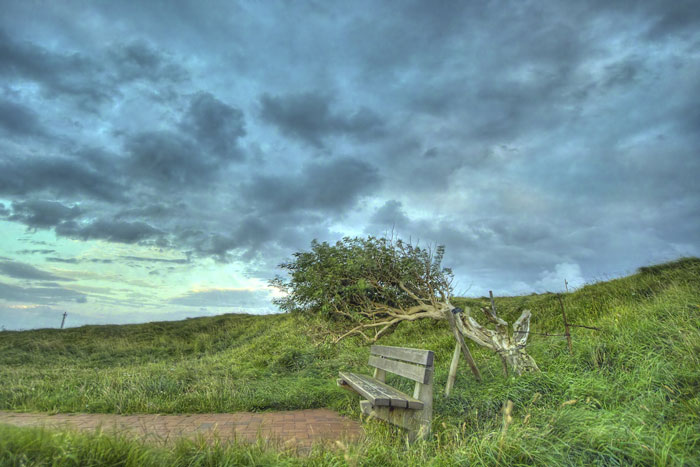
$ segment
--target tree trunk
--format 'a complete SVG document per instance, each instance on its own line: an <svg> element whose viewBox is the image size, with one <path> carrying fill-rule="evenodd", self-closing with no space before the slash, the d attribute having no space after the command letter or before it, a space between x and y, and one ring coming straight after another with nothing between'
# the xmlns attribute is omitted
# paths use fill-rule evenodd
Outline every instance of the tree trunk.
<svg viewBox="0 0 700 467"><path fill-rule="evenodd" d="M462 334L473 341L496 352L508 364L515 374L520 375L526 372L539 371L537 364L525 349L528 335L531 315L530 310L525 310L513 325L513 334L509 334L507 323L496 315L494 309L482 308L487 317L495 324L495 329L489 329L479 323L471 317L469 309L465 310L464 316L457 320L457 327Z"/></svg>
<svg viewBox="0 0 700 467"><path fill-rule="evenodd" d="M507 363L519 376L526 372L539 371L539 369L533 358L526 352L524 348L515 348L503 352Z"/></svg>

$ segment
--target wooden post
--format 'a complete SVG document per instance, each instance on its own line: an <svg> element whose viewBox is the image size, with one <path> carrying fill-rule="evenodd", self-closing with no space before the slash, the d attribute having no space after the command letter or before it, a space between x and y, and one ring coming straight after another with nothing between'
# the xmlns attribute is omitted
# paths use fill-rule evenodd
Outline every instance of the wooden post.
<svg viewBox="0 0 700 467"><path fill-rule="evenodd" d="M478 381L481 382L482 378L478 369L464 340L462 335L458 329L455 321L455 317L451 310L447 310L446 314L456 340L461 349L464 356L471 369L472 372Z"/></svg>
<svg viewBox="0 0 700 467"><path fill-rule="evenodd" d="M565 330L565 335L567 340L570 353L571 354L573 354L572 341L570 333L569 327L566 316L565 311L563 304L563 302L560 295L556 295L559 301L562 313Z"/></svg>
<svg viewBox="0 0 700 467"><path fill-rule="evenodd" d="M449 396L454 385L460 354L460 343L456 342L451 363L448 377L445 390L445 397Z"/></svg>
<svg viewBox="0 0 700 467"><path fill-rule="evenodd" d="M384 382L386 382L386 370L377 368L375 368L373 377L379 381Z"/></svg>
<svg viewBox="0 0 700 467"><path fill-rule="evenodd" d="M432 419L433 405L433 375L434 371L432 367L426 372L425 383L417 383L415 384L413 397L423 402L425 407L420 411L416 411L416 415L418 424L418 428L415 436L421 439L426 439L430 436Z"/></svg>
<svg viewBox="0 0 700 467"><path fill-rule="evenodd" d="M61 325L61 329L63 329L65 321L67 314L67 312L65 312L64 311Z"/></svg>
<svg viewBox="0 0 700 467"><path fill-rule="evenodd" d="M509 375L507 362L505 356L500 353L499 354L500 358L501 358L503 370L506 377L506 379ZM490 289L489 293L492 311L494 317L498 316L497 315L494 297L493 293ZM507 334L507 329L505 331Z"/></svg>

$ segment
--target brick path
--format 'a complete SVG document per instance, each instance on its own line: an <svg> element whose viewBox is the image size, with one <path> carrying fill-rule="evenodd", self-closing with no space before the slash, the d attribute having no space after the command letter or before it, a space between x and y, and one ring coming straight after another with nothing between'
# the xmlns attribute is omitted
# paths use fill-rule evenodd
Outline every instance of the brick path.
<svg viewBox="0 0 700 467"><path fill-rule="evenodd" d="M308 451L312 444L318 442L350 441L358 439L363 432L360 423L340 416L329 409L311 409L294 411L259 413L246 412L226 414L158 415L72 414L55 414L0 412L0 422L17 426L43 426L49 428L75 428L83 430L95 430L100 428L104 431L115 431L162 444L183 437L192 438L201 435L208 439L255 441L260 438L304 451Z"/></svg>

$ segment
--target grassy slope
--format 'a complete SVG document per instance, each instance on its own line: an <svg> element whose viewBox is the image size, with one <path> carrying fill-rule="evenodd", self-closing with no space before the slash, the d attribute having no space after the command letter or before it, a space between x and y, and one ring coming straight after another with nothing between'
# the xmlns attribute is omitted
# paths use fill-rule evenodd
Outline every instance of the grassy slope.
<svg viewBox="0 0 700 467"><path fill-rule="evenodd" d="M700 259L688 259L643 269L633 276L588 286L563 297L570 322L601 327L601 332L574 328L574 356L570 356L563 339L532 335L528 349L542 369L542 373L507 379L501 373L499 360L490 352L472 346L485 381L476 384L462 362L453 397L446 399L442 395L454 343L444 322L420 322L402 325L382 343L432 349L437 353L434 439L406 447L398 431L377 423L368 423L369 440L342 453L316 452L311 461L324 464L359 459L369 464L444 463L583 463L700 464ZM28 411L141 412L177 413L306 408L328 406L357 417L357 399L335 387L335 376L340 369L364 370L369 348L359 340L348 340L335 347L321 342L322 324L285 315L267 316L227 315L182 321L123 326L89 326L73 329L0 333L0 409ZM532 332L562 333L561 317L555 294L544 294L496 299L500 315L512 322L523 307L533 310ZM248 459L253 448L235 447L207 453L189 444L174 452L157 452L122 441L118 443L65 434L72 445L116 446L104 456L128 450L163 460L162 456L181 456L167 461L188 463L187 459ZM32 430L0 427L0 464L33 445L37 456L56 455L58 439ZM507 398L515 402L514 422L503 436L500 408ZM281 453L255 454L268 463L297 462ZM483 299L460 299L458 304L474 307L487 301ZM404 380L393 382L408 391L411 385Z"/></svg>

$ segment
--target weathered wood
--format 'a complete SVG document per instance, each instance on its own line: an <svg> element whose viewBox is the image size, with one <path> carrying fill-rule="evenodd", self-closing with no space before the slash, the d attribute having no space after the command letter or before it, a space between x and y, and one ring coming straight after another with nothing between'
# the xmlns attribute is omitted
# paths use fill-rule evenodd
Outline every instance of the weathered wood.
<svg viewBox="0 0 700 467"><path fill-rule="evenodd" d="M368 365L375 367L374 378L366 375L341 372L337 381L339 386L353 391L367 399L360 401L361 413L392 423L409 430L410 440L419 437L426 438L430 433L432 419L434 358L433 352L418 349L392 348L384 346L373 346ZM413 397L387 385L384 381L387 371L416 381ZM418 360L426 363L416 365L387 357ZM386 356L380 356L375 353L380 353Z"/></svg>
<svg viewBox="0 0 700 467"><path fill-rule="evenodd" d="M414 398L423 402L424 406L422 410L416 412L414 420L418 423L417 431L414 431L418 437L425 438L430 434L431 429L433 402L433 370L432 368L428 371L425 384L417 383L414 389Z"/></svg>
<svg viewBox="0 0 700 467"><path fill-rule="evenodd" d="M481 382L482 378L479 370L464 340L462 333L457 325L455 317L451 310L445 312L447 318L456 340L461 349L463 354L473 373L477 381Z"/></svg>
<svg viewBox="0 0 700 467"><path fill-rule="evenodd" d="M377 345L372 345L370 351L371 354L381 356L392 359L428 366L432 366L434 362L434 352L427 350L408 348Z"/></svg>
<svg viewBox="0 0 700 467"><path fill-rule="evenodd" d="M469 338L478 344L492 350L505 357L507 364L518 375L530 371L540 371L533 358L526 352L525 346L529 333L531 314L529 310L523 310L522 314L513 325L513 337L509 335L507 328L502 328L497 326L496 330L489 329L479 323L471 316L467 308L463 319L456 320L461 334ZM485 307L481 309L489 316L492 311Z"/></svg>
<svg viewBox="0 0 700 467"><path fill-rule="evenodd" d="M382 369L378 368L375 368L374 371L373 377L379 381L384 382L386 382L386 371Z"/></svg>
<svg viewBox="0 0 700 467"><path fill-rule="evenodd" d="M507 335L507 323L503 320L498 317L493 293L490 289L489 292L491 307L490 313L488 312L486 313L489 318L495 323L498 330L503 334ZM502 353L499 353L499 357L501 358L502 366L506 379L509 375L507 363L506 358Z"/></svg>
<svg viewBox="0 0 700 467"><path fill-rule="evenodd" d="M392 360L382 357L370 355L368 364L376 368L382 369L417 382L424 383L426 378L426 373L427 367L407 363L396 360Z"/></svg>
<svg viewBox="0 0 700 467"><path fill-rule="evenodd" d="M369 401L360 401L360 407L363 414L372 417L391 423L405 429L409 430L409 437L412 441L418 437L425 438L429 435L429 431L422 425L421 411L394 409L389 407L379 406L372 406Z"/></svg>
<svg viewBox="0 0 700 467"><path fill-rule="evenodd" d="M458 342L456 342L450 367L447 381L445 389L445 396L449 396L454 385L456 378L460 353L461 351L460 345Z"/></svg>
<svg viewBox="0 0 700 467"><path fill-rule="evenodd" d="M341 372L338 381L339 385L345 385L349 386L356 392L367 399L373 405L418 410L423 408L425 404L420 400L383 383L369 376L360 374Z"/></svg>
<svg viewBox="0 0 700 467"><path fill-rule="evenodd" d="M339 383L350 386L353 390L369 400L375 405L380 405L391 406L391 395L380 388L378 384L373 384L365 380L364 375L360 375L352 373L347 373L341 372Z"/></svg>
<svg viewBox="0 0 700 467"><path fill-rule="evenodd" d="M411 439L419 438L426 439L430 434L430 427L432 419L432 402L433 396L432 371L429 371L429 384L417 383L414 392L414 397L419 398L424 401L424 406L422 410L413 410L397 409L390 407L373 405L370 401L366 400L360 402L361 411L365 415L383 420L409 430Z"/></svg>
<svg viewBox="0 0 700 467"><path fill-rule="evenodd" d="M506 322L497 316L497 312L494 298L493 293L490 289L489 292L491 306L491 309L486 308L486 314L488 318L498 326L505 328L507 327L507 322Z"/></svg>

